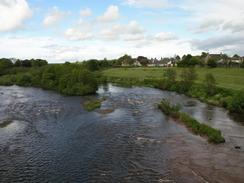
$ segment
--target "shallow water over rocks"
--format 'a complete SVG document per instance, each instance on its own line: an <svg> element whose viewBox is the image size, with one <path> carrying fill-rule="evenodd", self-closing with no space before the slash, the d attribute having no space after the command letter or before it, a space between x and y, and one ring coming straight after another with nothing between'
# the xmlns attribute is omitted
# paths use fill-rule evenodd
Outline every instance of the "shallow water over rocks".
<svg viewBox="0 0 244 183"><path fill-rule="evenodd" d="M83 97L70 97L62 96L53 92L32 88L24 88L15 86L9 87L0 87L0 121L12 121L8 125L0 129L0 182L136 182L242 182L244 178L244 126L240 123L233 120L224 109L207 105L186 96L150 88L139 87L131 88L125 88L109 85L100 87L97 96ZM172 102L181 104L183 110L201 121L221 130L227 142L220 145L209 144L204 138L193 135L182 125L167 117L158 110L156 104L163 98L167 98ZM84 111L82 104L90 97L107 97L101 108L93 112ZM241 149L234 149L237 145Z"/></svg>

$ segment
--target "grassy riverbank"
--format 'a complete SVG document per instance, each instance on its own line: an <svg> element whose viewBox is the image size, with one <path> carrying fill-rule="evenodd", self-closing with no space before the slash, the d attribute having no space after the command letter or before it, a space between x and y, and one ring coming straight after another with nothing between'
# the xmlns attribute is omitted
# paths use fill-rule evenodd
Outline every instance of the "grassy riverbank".
<svg viewBox="0 0 244 183"><path fill-rule="evenodd" d="M199 122L198 121L187 114L182 112L180 112L180 107L177 105L171 105L169 101L165 100L162 100L160 104L158 105L159 109L167 115L178 121L179 121L185 124L187 128L191 130L194 134L207 137L209 142L217 144L226 142L225 141L225 140L221 134L221 132L220 131L209 126L205 124L203 124Z"/></svg>
<svg viewBox="0 0 244 183"><path fill-rule="evenodd" d="M215 105L223 107L229 110L230 112L242 114L244 113L244 69L230 68L218 68L214 69L202 68L195 68L194 71L197 76L194 80L190 81L190 83L185 81L182 75L186 73L189 75L191 75L191 71L189 71L189 68L174 68L170 70L175 72L175 79L173 79L169 76L165 78L165 74L170 69L166 68L112 68L114 69L103 70L103 76L108 79L106 81L121 84L127 86L148 86L170 91L172 91L184 94L188 96L197 98L204 102ZM209 95L209 89L206 85L206 76L208 72L215 78L216 82L216 86L213 86L214 92ZM190 80L191 76L187 76Z"/></svg>
<svg viewBox="0 0 244 183"><path fill-rule="evenodd" d="M213 69L207 68L196 68L196 71L198 75L196 82L197 83L201 84L204 82L204 78L207 73L211 73L215 77L217 84L217 86L222 88L240 91L240 90L244 91L244 69L236 68L211 68ZM156 80L161 79L164 77L164 73L167 68L112 68L103 71L103 75L110 78L121 78L126 80L127 79L139 80L139 81L147 79L152 79ZM178 74L177 80L181 80L180 73L186 68L174 68Z"/></svg>

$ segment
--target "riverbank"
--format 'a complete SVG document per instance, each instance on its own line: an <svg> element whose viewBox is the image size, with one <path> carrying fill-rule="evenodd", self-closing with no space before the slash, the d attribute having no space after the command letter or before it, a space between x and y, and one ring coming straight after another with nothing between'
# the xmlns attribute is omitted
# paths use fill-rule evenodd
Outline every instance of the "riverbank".
<svg viewBox="0 0 244 183"><path fill-rule="evenodd" d="M92 71L88 69L89 67L76 63L78 64L59 64L49 65L37 68L13 68L7 72L9 73L0 77L0 85L6 85L31 86L51 90L53 90L65 95L78 96L87 95L96 93L99 84L103 84L105 82L116 83L125 86L147 86L175 92L199 99L201 101L228 109L232 113L244 114L244 69L228 68L218 68L214 69L200 68L195 68L198 77L189 87L186 83L181 81L181 73L184 73L188 69L178 68L173 68L177 75L174 81L168 82L165 77L166 68L104 68L100 70ZM205 86L203 79L206 73L211 73L216 79L217 86L214 89L214 94L209 95Z"/></svg>
<svg viewBox="0 0 244 183"><path fill-rule="evenodd" d="M218 87L226 89L229 89L237 91L244 91L244 69L240 68L195 68L196 71L198 76L195 83L202 84L204 83L205 76L207 73L211 73L215 77L216 81ZM103 75L109 78L121 78L130 80L142 80L151 79L156 80L163 79L164 77L164 73L168 68L147 67L141 68L143 67L134 68L136 67L132 68L113 68L107 69L103 71ZM177 73L177 80L180 81L181 77L180 78L180 73L185 70L187 69L185 68L181 68L175 67L177 68L173 68Z"/></svg>
<svg viewBox="0 0 244 183"><path fill-rule="evenodd" d="M174 68L178 74L176 75L178 76L176 81L170 83L165 79L164 74L167 69L157 68L118 68L114 69L110 69L103 71L103 75L107 80L109 82L115 83L124 86L147 86L157 88L164 90L172 91L196 98L206 103L226 108L233 113L244 114L244 79L244 69L226 69L222 68L214 69L209 69L197 68L195 69L198 76L196 80L190 87L184 86L184 83L181 82L179 72L183 72L186 70L182 68ZM218 78L222 77L225 79L216 79L217 83L214 95L208 95L202 79L205 73L211 73ZM231 88L229 87L235 85L235 87Z"/></svg>

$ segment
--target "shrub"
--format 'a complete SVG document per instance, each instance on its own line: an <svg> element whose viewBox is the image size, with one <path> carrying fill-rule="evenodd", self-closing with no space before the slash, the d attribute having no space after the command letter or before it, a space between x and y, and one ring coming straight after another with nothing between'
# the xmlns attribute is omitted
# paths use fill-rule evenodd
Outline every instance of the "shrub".
<svg viewBox="0 0 244 183"><path fill-rule="evenodd" d="M175 116L173 117L178 117L178 113L180 109L180 106L178 105L171 105L169 101L165 99L164 98L158 106L166 115Z"/></svg>
<svg viewBox="0 0 244 183"><path fill-rule="evenodd" d="M244 114L244 93L242 92L240 92L235 95L234 96L232 102L230 102L229 110L232 112Z"/></svg>
<svg viewBox="0 0 244 183"><path fill-rule="evenodd" d="M16 84L20 86L30 86L31 84L31 76L27 74L23 74L25 75L21 75L17 77L17 79Z"/></svg>
<svg viewBox="0 0 244 183"><path fill-rule="evenodd" d="M197 78L197 74L194 68L187 68L189 69L184 69L181 74L181 91L184 92L189 91L192 86Z"/></svg>
<svg viewBox="0 0 244 183"><path fill-rule="evenodd" d="M165 83L167 88L171 87L175 82L177 77L177 72L173 69L166 69L164 73L164 77Z"/></svg>
<svg viewBox="0 0 244 183"><path fill-rule="evenodd" d="M206 92L209 96L213 96L216 92L216 81L214 77L211 73L209 73L205 75L204 85Z"/></svg>
<svg viewBox="0 0 244 183"><path fill-rule="evenodd" d="M207 62L207 66L211 68L213 68L217 67L217 60L212 58L210 58Z"/></svg>

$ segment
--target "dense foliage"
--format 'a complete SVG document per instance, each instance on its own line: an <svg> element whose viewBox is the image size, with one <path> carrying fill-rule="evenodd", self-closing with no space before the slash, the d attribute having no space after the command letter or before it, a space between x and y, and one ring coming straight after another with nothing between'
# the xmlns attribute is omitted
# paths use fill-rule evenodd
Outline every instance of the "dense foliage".
<svg viewBox="0 0 244 183"><path fill-rule="evenodd" d="M207 63L207 66L211 68L217 67L217 60L213 58L210 58Z"/></svg>
<svg viewBox="0 0 244 183"><path fill-rule="evenodd" d="M31 86L40 87L45 89L54 90L67 95L83 95L95 93L98 87L97 80L98 75L90 71L84 66L80 64L61 64L57 65L48 65L43 67L37 68L31 68L24 70L25 72L20 71L14 74L5 75L0 78L0 85L12 85L14 84L22 86Z"/></svg>
<svg viewBox="0 0 244 183"><path fill-rule="evenodd" d="M16 68L23 68L37 67L41 67L48 64L46 60L38 59L22 60L18 60L12 61L11 59L3 58L1 59L0 60L0 76L3 75L7 74L14 71L11 70L13 69L14 67L16 71ZM20 69L22 70L24 69Z"/></svg>
<svg viewBox="0 0 244 183"><path fill-rule="evenodd" d="M208 141L212 143L216 143L216 144L225 142L225 140L221 134L221 132L220 131L209 126L205 124L203 124L199 122L198 121L187 114L179 111L180 107L177 105L171 105L170 102L164 99L163 99L159 105L158 106L165 114L173 118L182 122L195 134L208 137Z"/></svg>
<svg viewBox="0 0 244 183"><path fill-rule="evenodd" d="M0 60L0 76L6 74L8 69L12 67L13 67L13 65L12 61L8 59L3 58L1 59Z"/></svg>

